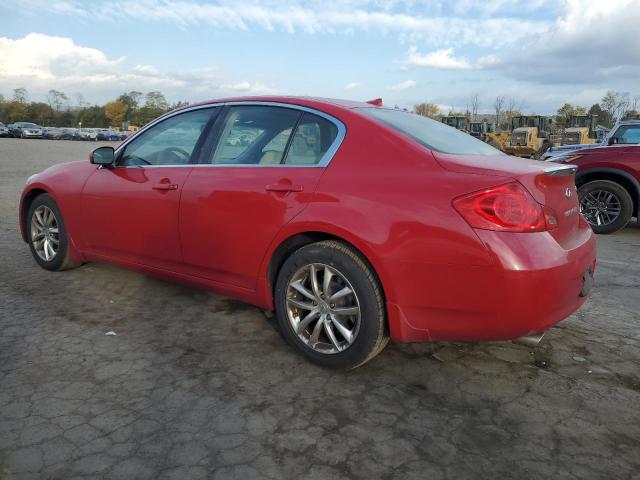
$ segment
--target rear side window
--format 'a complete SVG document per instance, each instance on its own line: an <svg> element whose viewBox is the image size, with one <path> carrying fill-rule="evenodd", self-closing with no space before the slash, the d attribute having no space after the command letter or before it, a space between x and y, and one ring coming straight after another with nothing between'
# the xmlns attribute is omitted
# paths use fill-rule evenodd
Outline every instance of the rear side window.
<svg viewBox="0 0 640 480"><path fill-rule="evenodd" d="M397 131L412 138L431 150L449 154L462 154L491 156L504 155L501 151L465 133L444 124L423 116L398 110L370 107L372 108L359 108L360 112L385 124Z"/></svg>
<svg viewBox="0 0 640 480"><path fill-rule="evenodd" d="M287 153L284 163L288 165L315 165L319 163L334 142L338 134L338 129L333 123L324 118L314 114L308 113L304 113L297 126Z"/></svg>
<svg viewBox="0 0 640 480"><path fill-rule="evenodd" d="M218 143L213 153L211 164L252 164L263 165L280 164L293 129L301 115L299 111L287 108L266 106L239 106L230 108L224 122Z"/></svg>

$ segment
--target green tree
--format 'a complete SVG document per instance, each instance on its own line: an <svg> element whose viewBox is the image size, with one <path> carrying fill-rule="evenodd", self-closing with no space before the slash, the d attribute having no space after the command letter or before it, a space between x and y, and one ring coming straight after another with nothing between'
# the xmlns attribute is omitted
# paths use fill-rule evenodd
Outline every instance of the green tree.
<svg viewBox="0 0 640 480"><path fill-rule="evenodd" d="M27 101L28 93L26 89L21 87L22 88L17 88L13 90L13 100L20 103L25 104Z"/></svg>
<svg viewBox="0 0 640 480"><path fill-rule="evenodd" d="M14 100L7 103L7 123L12 123L20 121L26 121L28 118L28 114L27 105L23 102Z"/></svg>
<svg viewBox="0 0 640 480"><path fill-rule="evenodd" d="M416 114L435 119L441 117L441 113L438 106L432 103L421 103L414 106L414 111Z"/></svg>
<svg viewBox="0 0 640 480"><path fill-rule="evenodd" d="M127 105L123 102L117 100L109 102L105 105L105 112L106 116L109 120L112 126L119 127L124 120L127 110Z"/></svg>
<svg viewBox="0 0 640 480"><path fill-rule="evenodd" d="M127 121L132 122L140 105L140 101L143 97L143 93L138 91L129 91L131 92L124 93L117 98L117 100L122 102L127 105L127 112L125 118Z"/></svg>
<svg viewBox="0 0 640 480"><path fill-rule="evenodd" d="M145 106L150 108L154 108L165 112L168 108L168 103L165 97L161 92L157 91L151 91L146 94L145 99Z"/></svg>
<svg viewBox="0 0 640 480"><path fill-rule="evenodd" d="M66 105L69 99L66 94L60 91L54 89L50 89L47 95L47 99L50 107L54 112L60 112L62 108Z"/></svg>
<svg viewBox="0 0 640 480"><path fill-rule="evenodd" d="M108 123L106 115L104 106L95 105L84 109L79 113L78 117L78 121L82 123L83 128L104 128L108 126Z"/></svg>
<svg viewBox="0 0 640 480"><path fill-rule="evenodd" d="M588 112L589 114L598 116L596 123L607 127L611 127L613 122L612 123L612 118L610 114L602 109L599 104L595 104L590 107Z"/></svg>
<svg viewBox="0 0 640 480"><path fill-rule="evenodd" d="M33 102L27 105L27 115L29 120L40 125L47 126L52 124L53 118L53 111L47 103L41 102Z"/></svg>
<svg viewBox="0 0 640 480"><path fill-rule="evenodd" d="M608 113L614 121L623 116L624 114L630 106L631 102L628 93L624 93L613 91L608 91L601 101L600 104L602 109Z"/></svg>

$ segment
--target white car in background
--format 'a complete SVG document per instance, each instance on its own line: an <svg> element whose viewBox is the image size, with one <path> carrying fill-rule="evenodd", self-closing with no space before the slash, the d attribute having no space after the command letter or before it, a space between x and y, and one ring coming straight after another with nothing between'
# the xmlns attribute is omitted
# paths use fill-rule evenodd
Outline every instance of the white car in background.
<svg viewBox="0 0 640 480"><path fill-rule="evenodd" d="M9 128L6 126L1 122L0 123L0 137L6 137L10 136Z"/></svg>
<svg viewBox="0 0 640 480"><path fill-rule="evenodd" d="M81 129L83 128L79 129L79 138L82 140L97 141L98 131L98 129L88 128Z"/></svg>

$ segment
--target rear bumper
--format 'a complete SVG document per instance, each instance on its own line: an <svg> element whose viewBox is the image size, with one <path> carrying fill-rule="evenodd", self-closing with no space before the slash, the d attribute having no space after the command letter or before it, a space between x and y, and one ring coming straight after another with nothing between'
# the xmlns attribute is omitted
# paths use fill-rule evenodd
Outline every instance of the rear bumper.
<svg viewBox="0 0 640 480"><path fill-rule="evenodd" d="M508 340L544 331L573 313L584 303L587 297L582 296L585 272L594 269L596 256L595 240L590 228L584 225L568 247L562 246L547 232L517 234L486 231L477 231L478 235L489 249L494 260L492 266L431 265L399 262L394 272L394 279L398 279L396 302L389 303L388 308L391 335L394 340L404 342L435 340Z"/></svg>

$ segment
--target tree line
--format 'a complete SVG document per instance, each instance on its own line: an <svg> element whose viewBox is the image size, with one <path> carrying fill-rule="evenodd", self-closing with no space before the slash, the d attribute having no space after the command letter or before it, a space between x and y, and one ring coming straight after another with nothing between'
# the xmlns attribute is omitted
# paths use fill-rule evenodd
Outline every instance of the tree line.
<svg viewBox="0 0 640 480"><path fill-rule="evenodd" d="M100 128L115 127L119 128L124 125L141 126L149 122L158 116L172 109L188 103L184 102L169 104L164 95L158 91L152 91L145 94L138 91L132 91L124 93L114 100L101 105L87 103L81 94L76 95L76 105L71 107L69 96L63 92L53 89L47 93L47 102L29 101L27 89L17 87L9 100L0 93L0 122L7 124L22 121L32 122L42 126Z"/></svg>
<svg viewBox="0 0 640 480"><path fill-rule="evenodd" d="M594 104L589 108L582 106L566 103L558 109L554 116L557 127L563 127L567 125L572 115L583 115L590 114L598 116L597 123L608 128L612 127L618 117L640 115L640 94L633 97L628 93L608 91L599 103ZM474 94L468 99L465 111L457 112L453 110L445 114L435 103L421 103L414 106L414 112L418 114L439 120L448 115L461 115L469 117L471 121L482 121L483 115L478 113L481 105L479 94ZM521 115L525 107L524 102L514 97L497 96L491 105L491 111L499 128L503 130L509 130L512 117Z"/></svg>

